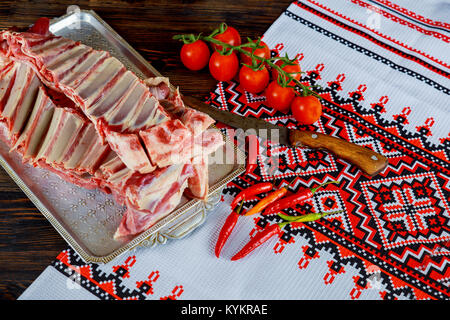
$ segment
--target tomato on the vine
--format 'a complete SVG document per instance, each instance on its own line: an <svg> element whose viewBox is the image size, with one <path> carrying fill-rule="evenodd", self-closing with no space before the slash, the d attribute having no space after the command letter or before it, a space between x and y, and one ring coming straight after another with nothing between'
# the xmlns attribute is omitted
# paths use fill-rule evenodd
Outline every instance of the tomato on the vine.
<svg viewBox="0 0 450 320"><path fill-rule="evenodd" d="M301 124L309 125L315 123L320 117L322 113L322 106L318 98L311 96L306 96L304 97L300 96L296 96L292 102L291 106L291 110L295 119Z"/></svg>
<svg viewBox="0 0 450 320"><path fill-rule="evenodd" d="M204 41L200 40L196 40L195 42L188 44L184 44L181 49L180 55L182 63L190 70L199 70L205 67L208 63L210 55L209 49L207 45Z"/></svg>
<svg viewBox="0 0 450 320"><path fill-rule="evenodd" d="M221 81L228 81L232 79L236 74L238 70L239 66L239 62L237 57L234 52L228 55L223 55L216 51L211 55L209 62L209 69L211 74L216 80Z"/></svg>
<svg viewBox="0 0 450 320"><path fill-rule="evenodd" d="M284 71L288 73L295 73L291 75L294 79L299 80L300 80L301 76L300 71L301 73L301 69L299 63L297 62L291 65L288 64L283 67L281 66L285 63L281 60L279 60L274 64L280 67ZM275 68L274 67L271 72L272 74L272 79L276 81L278 78L279 71ZM290 85L294 85L294 81L291 81Z"/></svg>
<svg viewBox="0 0 450 320"><path fill-rule="evenodd" d="M260 70L255 71L247 66L242 66L239 73L239 81L241 86L247 91L254 94L262 92L267 86L269 82L269 74L268 70L264 67Z"/></svg>
<svg viewBox="0 0 450 320"><path fill-rule="evenodd" d="M229 45L238 46L241 44L241 38L239 33L235 28L228 26L227 26L226 30L222 33L218 34L215 36L213 38L222 42L229 44ZM212 44L212 47L216 50L221 51L222 49L222 45Z"/></svg>
<svg viewBox="0 0 450 320"><path fill-rule="evenodd" d="M277 81L272 81L267 87L265 91L266 99L267 104L271 107L275 109L280 111L285 112L289 111L290 105L295 96L295 93L292 87L283 87L278 84Z"/></svg>
<svg viewBox="0 0 450 320"><path fill-rule="evenodd" d="M262 48L256 48L253 53L254 55L262 58L269 59L271 56L270 50L266 43L262 41L260 41L259 45L264 47ZM252 65L252 61L251 57L243 53L241 53L240 58L241 58L241 62L248 65ZM251 53L253 49L254 48L246 47L241 48ZM255 59L258 64L261 60ZM256 42L255 40L252 42Z"/></svg>

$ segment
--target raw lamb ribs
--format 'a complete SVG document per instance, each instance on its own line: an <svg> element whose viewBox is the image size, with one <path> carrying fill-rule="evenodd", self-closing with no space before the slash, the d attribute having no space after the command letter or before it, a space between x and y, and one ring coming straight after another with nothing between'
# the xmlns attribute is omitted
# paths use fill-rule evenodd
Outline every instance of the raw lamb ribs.
<svg viewBox="0 0 450 320"><path fill-rule="evenodd" d="M32 28L25 32L7 30L0 33L0 122L6 135L5 142L22 156L24 162L51 170L67 181L89 189L97 188L105 192L113 194L117 202L128 207L114 237L127 239L147 229L177 206L183 194L193 198L206 199L208 192L208 155L218 149L223 143L222 135L217 130L208 129L214 120L202 113L184 106L178 91L171 91L167 78L153 78L142 81L107 52L95 50L78 42L53 35L45 28Z"/></svg>

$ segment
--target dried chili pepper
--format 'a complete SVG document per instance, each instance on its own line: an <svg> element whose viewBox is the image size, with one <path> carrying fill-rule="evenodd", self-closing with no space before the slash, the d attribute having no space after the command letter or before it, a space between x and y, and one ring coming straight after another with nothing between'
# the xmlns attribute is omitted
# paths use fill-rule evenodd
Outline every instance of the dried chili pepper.
<svg viewBox="0 0 450 320"><path fill-rule="evenodd" d="M244 199L242 199L241 204L238 210L237 211L233 210L229 216L227 218L219 234L219 235L215 248L215 254L217 258L218 258L222 249L237 223L243 203L244 203Z"/></svg>
<svg viewBox="0 0 450 320"><path fill-rule="evenodd" d="M318 186L314 188L302 190L301 192L292 195L281 199L273 203L266 208L262 214L263 215L267 215L278 212L284 209L288 208L293 207L297 204L305 201L313 196L317 190L328 184L333 183L340 183L337 181L328 181L330 182L323 183Z"/></svg>
<svg viewBox="0 0 450 320"><path fill-rule="evenodd" d="M273 188L273 184L269 182L262 182L264 183L259 183L241 191L234 199L231 204L232 208L236 207L244 198L247 199L251 198L253 196L261 193L265 193L271 191Z"/></svg>
<svg viewBox="0 0 450 320"><path fill-rule="evenodd" d="M266 197L261 200L254 206L249 210L247 211L246 216L255 214L260 212L263 210L272 203L277 200L283 197L287 192L290 184L278 189L271 193Z"/></svg>
<svg viewBox="0 0 450 320"><path fill-rule="evenodd" d="M273 224L271 225L255 235L238 253L231 258L232 261L241 259L242 258L246 256L255 249L275 235L280 233L282 228L281 228L279 224Z"/></svg>

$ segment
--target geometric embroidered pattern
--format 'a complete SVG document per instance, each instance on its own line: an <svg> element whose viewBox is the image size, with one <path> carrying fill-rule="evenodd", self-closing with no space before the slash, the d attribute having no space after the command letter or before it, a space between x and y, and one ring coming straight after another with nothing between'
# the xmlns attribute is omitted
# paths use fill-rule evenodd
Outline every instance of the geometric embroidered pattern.
<svg viewBox="0 0 450 320"><path fill-rule="evenodd" d="M448 284L450 277L450 252L449 207L450 197L449 138L442 139L442 145L435 145L428 142L430 127L424 126L415 132L404 130L411 112L406 109L389 121L382 117L388 97L375 101L369 111L361 107L361 102L364 98L364 90L356 91L345 97L340 93L344 75L316 90L322 97L323 113L319 121L313 126L297 126L291 115L278 112L264 105L264 99L258 99L248 94L235 82L221 82L206 101L215 107L245 116L259 117L272 123L304 130L313 130L341 138L377 151L389 159L389 166L380 174L373 178L366 176L348 163L325 152L271 144L264 140L259 144L268 148L258 156L258 167L250 174L241 176L229 183L224 193L234 196L242 189L260 181L271 181L276 177L276 183L291 182L290 192L315 186L323 181L340 180L339 186L328 185L326 190L318 191L312 199L292 209L284 210L286 214L299 215L314 212L345 211L329 215L319 221L307 224L286 226L280 239L273 249L274 254L282 254L285 247L295 243L298 236L308 241L308 245L303 247L298 264L299 269L307 268L310 261L319 257L322 250L333 254L333 260L327 262L330 271L324 277L324 282L328 284L345 271L345 265L351 265L359 270L359 276L354 279L354 287L349 295L356 300L363 291L374 285L376 277L385 289L378 292L383 299L395 299L400 296L412 299L441 299L450 297ZM255 224L250 236L272 223L281 221L276 214L254 218ZM319 64L314 70L308 70L301 80L304 84L316 85L325 66ZM269 175L267 171L267 160L271 154L280 156L280 167ZM258 199L245 202L244 207L248 208L255 204ZM219 125L225 133L227 127Z"/></svg>
<svg viewBox="0 0 450 320"><path fill-rule="evenodd" d="M392 248L413 243L432 242L443 242L450 239L450 227L449 218L446 213L450 212L448 204L439 186L435 182L435 175L431 172L406 176L401 176L389 179L374 180L362 183L363 191L373 218L376 222L378 232L382 239L385 248Z"/></svg>
<svg viewBox="0 0 450 320"><path fill-rule="evenodd" d="M135 288L131 289L123 283L125 279L130 278L130 273L136 261L136 256L132 255L127 258L122 265L113 266L111 272L105 272L101 270L99 265L94 263L86 264L72 249L68 249L61 252L56 259L51 265L57 270L68 277L67 284L68 288L76 288L79 286L87 290L102 300L140 300L147 299L154 294L154 283L159 279L160 275L159 271L154 271L150 272L147 278L135 282ZM182 295L184 289L182 285L176 285L173 289L167 296L163 296L158 299L162 300L175 300Z"/></svg>
<svg viewBox="0 0 450 320"><path fill-rule="evenodd" d="M450 291L447 285L450 274L450 248L446 249L450 242L449 218L450 184L448 162L448 150L444 151L442 146L433 146L427 143L425 132L403 134L401 117L396 117L389 126L378 126L380 108L374 108L368 117L362 117L370 112L359 107L359 97L354 95L344 99L338 93L339 83L330 80L329 86L318 90L323 98L324 114L315 126L298 126L299 130L314 130L339 137L374 150L388 157L389 165L383 173L370 179L348 163L325 152L270 144L267 153L280 155L280 168L271 176L266 173L265 153L258 156L258 168L248 175L243 175L230 182L224 193L234 196L242 189L263 180L270 181L275 177L277 183L294 181L289 190L294 192L328 180L340 180L339 186L328 185L326 190L317 192L314 197L293 209L284 210L286 214L299 215L314 212L345 211L329 215L320 221L296 226L290 225L286 226L280 239L273 249L275 254L281 254L286 246L294 244L297 237L305 238L309 244L301 249L303 254L299 259L298 269L306 269L310 261L319 257L322 250L333 254L333 261L328 261L329 271L324 277L324 282L328 284L345 271L345 265L351 265L359 270L359 276L354 279L354 287L349 294L352 299L357 299L363 290L370 288L377 280L385 289L378 292L383 299L395 299L400 296L412 299L441 299L450 297ZM290 115L280 115L266 107L263 102L249 102L244 92L235 82L221 82L208 101L213 106L227 106L229 111L244 115L253 114L276 124L294 125ZM272 223L281 221L276 214L254 218L255 225L251 235ZM314 85L320 73L312 70L301 81ZM245 202L244 207L248 208L256 203L257 199ZM224 99L234 101L229 104L223 104ZM436 254L438 248L444 248L440 255ZM384 131L381 127L390 127L390 131Z"/></svg>

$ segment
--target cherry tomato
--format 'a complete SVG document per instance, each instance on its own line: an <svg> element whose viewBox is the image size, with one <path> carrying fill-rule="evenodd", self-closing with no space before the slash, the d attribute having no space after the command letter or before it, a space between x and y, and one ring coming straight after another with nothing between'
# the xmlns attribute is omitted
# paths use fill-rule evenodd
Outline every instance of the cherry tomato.
<svg viewBox="0 0 450 320"><path fill-rule="evenodd" d="M295 96L295 93L293 89L289 87L283 87L278 84L277 81L272 81L268 86L265 91L266 99L267 104L271 107L275 109L280 111L285 112L289 111L290 105Z"/></svg>
<svg viewBox="0 0 450 320"><path fill-rule="evenodd" d="M271 56L270 50L266 43L262 41L260 41L260 46L263 46L263 48L256 48L253 54L256 56L263 57L261 58L269 59ZM241 58L241 62L250 65L252 65L252 61L251 57L243 53L241 53L240 58ZM243 49L249 52L252 52L253 48L245 47ZM260 61L256 59L258 64ZM252 41L255 42L257 41Z"/></svg>
<svg viewBox="0 0 450 320"><path fill-rule="evenodd" d="M226 30L222 33L215 36L213 38L225 43L235 46L237 46L241 44L241 38L239 33L235 28L228 26ZM213 48L216 50L222 50L222 46L214 44L212 44Z"/></svg>
<svg viewBox="0 0 450 320"><path fill-rule="evenodd" d="M209 69L211 74L216 80L221 81L228 81L232 79L236 74L238 70L239 66L239 62L237 56L233 51L230 55L222 55L216 51L211 55L209 62Z"/></svg>
<svg viewBox="0 0 450 320"><path fill-rule="evenodd" d="M301 73L300 75L301 70L300 66L297 61L297 63L296 63L292 65L287 65L281 68L286 72L289 73L296 73L291 75L294 79L299 80L300 80L301 76ZM273 68L271 72L272 74L272 79L277 81L278 77L278 70L274 68ZM282 66L284 62L280 60L279 60L274 64L280 67ZM294 81L291 81L290 85L294 85Z"/></svg>
<svg viewBox="0 0 450 320"><path fill-rule="evenodd" d="M194 42L189 44L184 44L181 50L180 55L182 63L190 70L199 70L203 68L207 65L209 60L210 54L209 48L205 42L201 40L198 40Z"/></svg>
<svg viewBox="0 0 450 320"><path fill-rule="evenodd" d="M308 125L312 124L317 121L320 117L322 113L322 106L318 98L311 96L302 97L297 95L292 102L291 106L291 110L295 119L301 124L305 124Z"/></svg>
<svg viewBox="0 0 450 320"><path fill-rule="evenodd" d="M251 93L259 93L263 91L267 86L269 82L269 73L265 66L262 70L255 71L250 68L246 66L242 66L239 73L239 81L242 87L247 91Z"/></svg>

